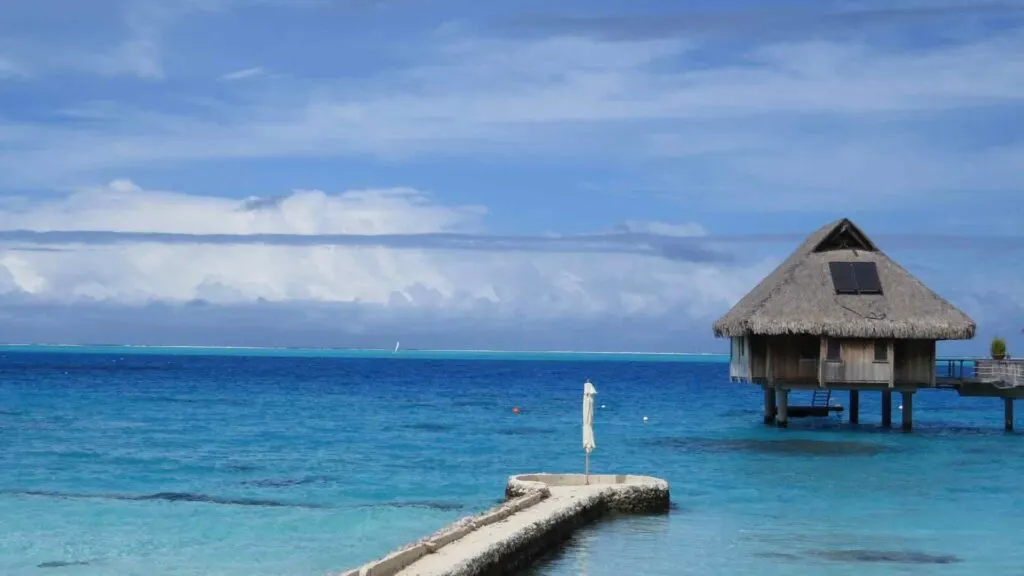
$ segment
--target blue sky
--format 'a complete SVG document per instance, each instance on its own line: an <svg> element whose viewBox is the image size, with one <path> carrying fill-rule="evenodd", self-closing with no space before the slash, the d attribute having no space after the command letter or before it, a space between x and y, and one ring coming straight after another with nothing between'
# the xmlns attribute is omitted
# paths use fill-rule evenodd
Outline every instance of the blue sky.
<svg viewBox="0 0 1024 576"><path fill-rule="evenodd" d="M836 217L850 216L891 255L979 321L978 341L944 348L949 353L983 352L994 333L1023 348L1024 201L1024 2L695 2L366 0L8 0L0 27L0 341L366 346L460 347L725 351L709 326L811 231Z"/></svg>

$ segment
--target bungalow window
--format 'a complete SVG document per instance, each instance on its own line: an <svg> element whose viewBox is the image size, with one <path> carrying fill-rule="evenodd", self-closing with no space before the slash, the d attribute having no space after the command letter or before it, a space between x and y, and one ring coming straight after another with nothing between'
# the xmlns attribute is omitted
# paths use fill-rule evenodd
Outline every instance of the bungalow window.
<svg viewBox="0 0 1024 576"><path fill-rule="evenodd" d="M829 338L827 340L827 347L826 360L831 361L841 361L840 344L839 339Z"/></svg>
<svg viewBox="0 0 1024 576"><path fill-rule="evenodd" d="M886 340L874 340L874 362L889 362L888 353L888 344Z"/></svg>
<svg viewBox="0 0 1024 576"><path fill-rule="evenodd" d="M800 345L800 358L804 360L818 360L820 353L820 342L819 338L809 337L807 338L802 338Z"/></svg>

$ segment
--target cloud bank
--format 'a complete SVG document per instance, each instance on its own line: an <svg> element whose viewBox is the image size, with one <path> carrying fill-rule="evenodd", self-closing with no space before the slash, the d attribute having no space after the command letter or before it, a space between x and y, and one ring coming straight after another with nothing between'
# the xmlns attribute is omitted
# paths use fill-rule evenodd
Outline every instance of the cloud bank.
<svg viewBox="0 0 1024 576"><path fill-rule="evenodd" d="M589 237L589 241L605 239L605 250L582 243L550 249L543 243L560 239L505 239L505 248L457 249L436 240L452 233L467 242L480 241L485 211L482 207L442 205L423 192L407 189L367 190L330 194L319 191L298 191L273 199L206 197L146 190L124 180L47 201L8 201L0 213L0 228L7 229L6 248L0 257L0 292L13 303L99 309L169 305L188 311L206 304L236 311L263 307L281 314L289 310L301 317L315 311L350 319L358 312L364 325L372 319L384 323L430 318L480 325L505 326L511 323L583 322L611 327L622 318L647 321L704 317L735 300L771 262L737 265L684 257L680 249L671 254L648 247L653 236L614 233ZM657 223L646 226L679 234L701 233L699 226ZM40 249L31 235L64 232L69 234ZM126 240L80 241L90 234L130 234ZM193 238L189 243L167 242L163 233ZM337 331L351 334L356 324L334 326ZM9 234L15 225L22 236ZM369 242L379 235L384 242Z"/></svg>
<svg viewBox="0 0 1024 576"><path fill-rule="evenodd" d="M11 342L352 346L388 346L396 338L417 347L696 350L720 350L710 337L710 324L777 265L805 234L713 236L697 223L625 222L607 231L576 235L504 236L487 233L488 210L481 206L444 204L427 192L404 188L339 192L298 190L270 198L202 196L146 189L124 179L47 199L8 196L0 205L0 340ZM903 263L992 329L1006 331L1008 312L1019 314L1023 299L1010 278L997 282L985 268L950 269L949 254L962 254L958 262L977 261L979 252L989 252L995 258L1020 257L1024 242L1014 237L993 254L991 238L884 236L875 238L907 256Z"/></svg>

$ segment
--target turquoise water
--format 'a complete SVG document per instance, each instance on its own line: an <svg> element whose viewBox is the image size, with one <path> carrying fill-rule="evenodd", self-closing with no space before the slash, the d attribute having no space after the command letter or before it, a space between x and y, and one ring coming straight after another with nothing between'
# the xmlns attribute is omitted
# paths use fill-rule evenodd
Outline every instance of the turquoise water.
<svg viewBox="0 0 1024 576"><path fill-rule="evenodd" d="M862 395L862 424L854 430L839 419L793 421L789 430L767 429L760 424L760 390L727 382L727 365L718 357L680 356L494 354L349 352L86 348L52 349L9 347L0 353L0 574L126 574L319 575L354 566L500 500L507 475L531 471L580 470L579 407L583 379L590 377L599 390L594 471L661 475L672 483L673 512L665 516L619 518L587 529L532 571L536 574L1019 574L1024 572L1024 550L1019 544L1024 521L1024 501L1018 496L1024 472L1022 437L1002 432L1002 407L998 400L962 399L948 391L921 392L915 400L915 434L879 430L879 399Z"/></svg>

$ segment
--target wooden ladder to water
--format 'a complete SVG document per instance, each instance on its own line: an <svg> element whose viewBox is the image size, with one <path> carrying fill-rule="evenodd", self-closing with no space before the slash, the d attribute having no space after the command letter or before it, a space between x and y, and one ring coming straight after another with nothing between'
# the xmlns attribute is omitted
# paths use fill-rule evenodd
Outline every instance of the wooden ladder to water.
<svg viewBox="0 0 1024 576"><path fill-rule="evenodd" d="M814 390L811 402L812 407L827 407L830 405L831 395L831 390Z"/></svg>

